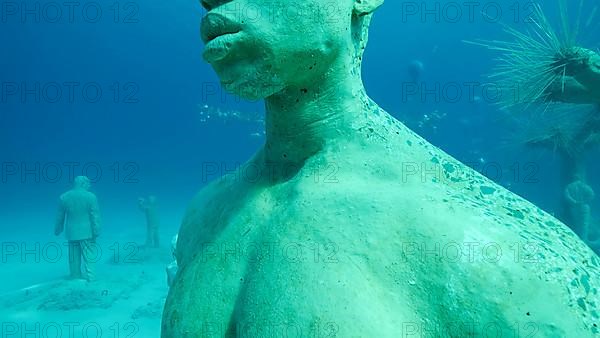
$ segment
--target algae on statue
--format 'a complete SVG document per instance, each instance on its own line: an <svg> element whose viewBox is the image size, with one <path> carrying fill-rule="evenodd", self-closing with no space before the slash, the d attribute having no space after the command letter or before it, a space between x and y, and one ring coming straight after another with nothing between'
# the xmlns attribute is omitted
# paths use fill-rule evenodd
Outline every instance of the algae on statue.
<svg viewBox="0 0 600 338"><path fill-rule="evenodd" d="M567 336L590 337L597 333L600 277L599 258L563 223L465 166L414 133L375 104L365 93L361 77L361 64L371 17L383 0L339 0L326 2L337 10L320 11L322 0L280 1L278 5L293 7L295 16L265 15L251 20L240 16L236 9L251 4L250 0L203 0L208 12L202 23L202 38L206 44L204 58L212 65L225 88L247 99L265 99L266 112L266 143L240 170L210 183L192 200L179 233L176 254L179 269L167 296L162 323L162 337L235 336L300 336L391 337L422 334L461 336L474 335L490 323L505 335L513 334L515 327L547 337ZM483 249L492 245L504 252L489 259ZM275 8L262 2L252 4L267 12ZM536 248L537 252L521 251L513 256L514 248ZM447 254L458 245L460 256ZM260 173L248 179L246 172ZM465 255L467 247L476 252Z"/></svg>

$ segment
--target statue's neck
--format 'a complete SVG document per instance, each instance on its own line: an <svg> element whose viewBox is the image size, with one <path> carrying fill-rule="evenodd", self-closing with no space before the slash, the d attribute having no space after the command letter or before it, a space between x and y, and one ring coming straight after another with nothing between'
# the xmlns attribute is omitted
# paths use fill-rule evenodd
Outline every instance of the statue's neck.
<svg viewBox="0 0 600 338"><path fill-rule="evenodd" d="M277 164L289 164L296 165L300 164L323 148L327 142L352 135L352 123L361 116L363 105L366 95L360 76L348 66L342 66L333 68L319 80L305 86L300 85L290 86L281 92L266 99L266 142L264 150L265 161Z"/></svg>

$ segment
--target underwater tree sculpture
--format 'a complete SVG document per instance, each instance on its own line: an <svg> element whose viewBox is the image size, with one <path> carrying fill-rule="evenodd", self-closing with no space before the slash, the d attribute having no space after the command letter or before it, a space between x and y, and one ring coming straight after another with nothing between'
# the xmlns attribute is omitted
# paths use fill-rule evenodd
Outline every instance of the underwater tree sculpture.
<svg viewBox="0 0 600 338"><path fill-rule="evenodd" d="M225 88L248 99L265 99L266 143L241 169L209 184L192 201L179 232L176 255L179 268L166 301L162 323L162 337L286 337L397 337L411 335L475 336L490 324L505 337L515 333L515 328L546 337L593 337L598 331L600 272L598 257L564 224L434 147L388 114L367 96L361 77L361 65L371 17L383 0L328 0L337 10L314 11L323 5L323 0L281 1L277 4L291 7L297 15L268 15L251 19L241 17L238 10L250 1L203 0L208 12L202 22L202 36L206 44L204 58L213 66ZM272 4L251 2L268 13Z"/></svg>
<svg viewBox="0 0 600 338"><path fill-rule="evenodd" d="M591 220L591 213L590 204L594 198L595 194L592 188L587 184L580 180L570 183L565 189L565 199L569 206L570 216L572 220L571 224L575 227L574 231L579 234L583 239L587 239L589 236L589 231Z"/></svg>
<svg viewBox="0 0 600 338"><path fill-rule="evenodd" d="M559 0L562 25L561 31L556 31L538 4L533 5L534 10L527 29L523 32L507 26L504 30L512 37L512 41L480 41L475 43L503 53L489 78L497 80L505 95L501 103L503 108L508 108L522 112L526 110L534 112L529 114L533 128L525 139L527 145L547 147L558 152L561 156L564 193L563 200L563 220L568 224L589 244L590 210L569 197L573 187L583 188L593 191L587 183L585 168L585 153L600 142L600 111L599 106L590 109L587 105L600 105L600 56L593 51L579 46L577 40L580 22L578 17L573 29L569 24L565 0ZM584 5L582 0L578 3L580 9ZM600 247L595 247L596 252L600 252Z"/></svg>
<svg viewBox="0 0 600 338"><path fill-rule="evenodd" d="M519 137L520 141L526 145L535 148L547 149L558 154L561 166L561 184L563 188L561 218L587 243L598 253L600 253L600 247L597 242L590 237L590 233L596 233L599 229L591 229L599 225L592 223L590 206L595 194L588 182L586 155L592 150L600 145L600 112L598 107L586 105L561 105L557 107L545 108L543 113L535 112L528 122L529 126L523 131L523 135ZM516 118L522 123L522 115Z"/></svg>

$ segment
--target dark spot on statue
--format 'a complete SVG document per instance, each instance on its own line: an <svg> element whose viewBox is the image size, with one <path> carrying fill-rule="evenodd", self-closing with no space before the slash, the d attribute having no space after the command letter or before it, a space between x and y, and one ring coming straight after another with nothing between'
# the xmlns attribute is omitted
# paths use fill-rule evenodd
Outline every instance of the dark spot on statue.
<svg viewBox="0 0 600 338"><path fill-rule="evenodd" d="M286 158L287 158L287 154L283 154L283 157Z"/></svg>
<svg viewBox="0 0 600 338"><path fill-rule="evenodd" d="M450 163L445 163L444 165L443 163L443 168L449 173L453 173L455 171L455 167Z"/></svg>
<svg viewBox="0 0 600 338"><path fill-rule="evenodd" d="M585 300L582 298L578 298L577 301L578 306L584 311L587 311L587 307L585 303Z"/></svg>
<svg viewBox="0 0 600 338"><path fill-rule="evenodd" d="M296 99L296 103L300 102L299 101L299 99Z"/></svg>
<svg viewBox="0 0 600 338"><path fill-rule="evenodd" d="M176 310L174 310L169 317L169 322L171 326L176 325L179 321L180 323L180 315L178 311Z"/></svg>
<svg viewBox="0 0 600 338"><path fill-rule="evenodd" d="M493 194L496 190L495 188L487 186L481 186L480 189L482 193L482 194L487 195Z"/></svg>
<svg viewBox="0 0 600 338"><path fill-rule="evenodd" d="M305 94L309 91L305 88L302 88L301 91L304 95Z"/></svg>
<svg viewBox="0 0 600 338"><path fill-rule="evenodd" d="M526 315L529 316L530 316L530 312L527 312Z"/></svg>
<svg viewBox="0 0 600 338"><path fill-rule="evenodd" d="M583 275L580 280L586 292L586 294L589 294L591 290L591 287L589 283L589 275ZM585 263L584 264L585 266Z"/></svg>
<svg viewBox="0 0 600 338"><path fill-rule="evenodd" d="M524 220L525 216L524 216L523 212L509 208L504 208L507 209L509 211L508 215L519 219Z"/></svg>

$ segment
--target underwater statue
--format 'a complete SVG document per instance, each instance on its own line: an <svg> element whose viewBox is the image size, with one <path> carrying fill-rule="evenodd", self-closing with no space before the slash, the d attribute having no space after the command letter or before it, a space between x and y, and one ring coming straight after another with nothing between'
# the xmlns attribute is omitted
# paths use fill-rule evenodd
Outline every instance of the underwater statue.
<svg viewBox="0 0 600 338"><path fill-rule="evenodd" d="M146 242L145 244L147 248L159 248L159 218L157 208L156 197L152 195L147 198L138 198L138 205L141 211L143 211L146 219L146 226L147 230L146 235Z"/></svg>
<svg viewBox="0 0 600 338"><path fill-rule="evenodd" d="M298 15L264 15L245 19L239 12L249 1L202 0L208 13L202 20L202 38L206 44L204 58L212 65L226 89L248 99L264 98L266 109L266 140L264 146L240 169L211 183L193 199L181 226L176 252L179 270L167 297L162 320L162 337L335 337L474 336L507 336L535 334L540 337L591 337L598 333L600 270L598 257L565 225L537 207L465 166L408 129L367 97L361 78L361 64L371 17L384 0L329 0L336 10L324 10L322 0L282 1L278 4ZM253 2L253 8L269 12L280 7Z"/></svg>
<svg viewBox="0 0 600 338"><path fill-rule="evenodd" d="M70 278L77 279L81 278L91 281L94 279L94 262L97 257L96 239L100 233L100 222L99 209L96 195L89 191L91 185L89 179L84 176L77 176L74 181L74 187L60 196L60 201L58 215L55 225L55 235L58 236L64 231L68 242L68 246L70 274ZM81 273L82 257L85 274Z"/></svg>

